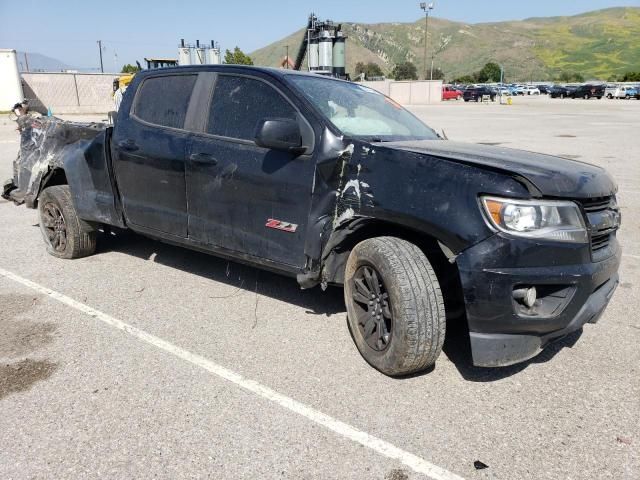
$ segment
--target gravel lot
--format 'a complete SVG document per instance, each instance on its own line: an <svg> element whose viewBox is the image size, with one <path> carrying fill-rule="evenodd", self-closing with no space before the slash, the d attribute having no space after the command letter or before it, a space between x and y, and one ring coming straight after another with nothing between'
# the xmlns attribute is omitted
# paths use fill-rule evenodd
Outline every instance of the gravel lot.
<svg viewBox="0 0 640 480"><path fill-rule="evenodd" d="M102 238L96 256L74 261L60 261L46 254L34 211L0 200L0 462L0 478L303 478L406 479L431 478L506 479L637 479L640 475L640 322L638 318L640 282L640 140L638 101L554 100L543 98L517 98L512 106L451 103L410 109L452 139L503 145L579 159L606 167L619 182L623 224L620 238L624 248L620 286L602 320L554 345L527 363L503 369L473 368L463 332L452 329L434 371L402 380L386 378L367 365L358 354L347 329L340 289L300 291L293 280L135 236ZM13 123L0 116L0 179L8 178L18 145ZM373 437L354 442L354 432L366 433L388 443L378 445ZM489 466L484 470L473 468L476 459ZM22 283L8 277L6 272L20 276ZM430 476L416 472L432 467Z"/></svg>

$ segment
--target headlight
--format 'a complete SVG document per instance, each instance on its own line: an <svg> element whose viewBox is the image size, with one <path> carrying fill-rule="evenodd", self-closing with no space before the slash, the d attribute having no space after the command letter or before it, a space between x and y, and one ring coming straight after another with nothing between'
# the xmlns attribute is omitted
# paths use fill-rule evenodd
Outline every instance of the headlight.
<svg viewBox="0 0 640 480"><path fill-rule="evenodd" d="M496 229L517 236L532 238L538 238L565 242L588 243L588 236L581 212L575 202L567 201L522 200L493 197L482 197L482 203L489 220Z"/></svg>

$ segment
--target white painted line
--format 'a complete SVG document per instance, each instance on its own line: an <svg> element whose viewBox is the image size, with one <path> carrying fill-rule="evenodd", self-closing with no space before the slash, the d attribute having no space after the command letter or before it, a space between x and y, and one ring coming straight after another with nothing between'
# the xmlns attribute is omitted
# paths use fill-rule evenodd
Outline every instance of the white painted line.
<svg viewBox="0 0 640 480"><path fill-rule="evenodd" d="M640 255L624 254L621 256L635 259L640 259Z"/></svg>
<svg viewBox="0 0 640 480"><path fill-rule="evenodd" d="M385 441L358 429L273 390L257 382L244 377L201 356L189 352L164 340L126 323L67 296L0 268L0 275L58 301L117 329L121 330L134 337L195 365L228 381L248 391L275 403L316 423L338 434L389 458L396 460L418 473L423 474L434 480L464 480L460 476L399 448Z"/></svg>
<svg viewBox="0 0 640 480"><path fill-rule="evenodd" d="M0 140L0 144L9 144L18 143L18 141L16 140Z"/></svg>

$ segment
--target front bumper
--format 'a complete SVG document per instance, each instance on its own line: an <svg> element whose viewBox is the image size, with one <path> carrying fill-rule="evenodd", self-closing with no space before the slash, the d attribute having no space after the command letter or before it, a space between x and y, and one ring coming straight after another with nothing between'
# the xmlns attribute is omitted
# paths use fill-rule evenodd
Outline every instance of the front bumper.
<svg viewBox="0 0 640 480"><path fill-rule="evenodd" d="M586 323L595 323L601 315L617 287L621 250L614 236L609 247L609 257L593 263L589 245L554 244L550 245L529 240L509 238L498 234L465 251L457 259L469 325L473 365L489 367L506 366L526 360L538 354L549 343L579 329ZM542 297L539 304L530 311L518 305L513 298L513 290L525 286L535 286L541 291L550 291L549 298ZM552 308L544 308L544 301L551 303ZM538 266L543 262L549 266Z"/></svg>

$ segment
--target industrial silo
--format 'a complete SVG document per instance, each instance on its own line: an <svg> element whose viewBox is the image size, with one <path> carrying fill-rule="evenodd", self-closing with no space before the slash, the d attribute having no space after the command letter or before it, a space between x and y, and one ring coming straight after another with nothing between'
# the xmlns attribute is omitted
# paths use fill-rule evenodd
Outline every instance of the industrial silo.
<svg viewBox="0 0 640 480"><path fill-rule="evenodd" d="M327 30L321 30L319 34L319 71L331 73L333 68L333 43L330 32Z"/></svg>
<svg viewBox="0 0 640 480"><path fill-rule="evenodd" d="M181 39L178 55L178 64L183 66L187 65L191 65L191 54L190 49L185 43L184 39Z"/></svg>
<svg viewBox="0 0 640 480"><path fill-rule="evenodd" d="M309 55L308 53L309 70L313 71L318 70L319 66L319 39L315 36L315 32L309 34L313 36L309 39Z"/></svg>
<svg viewBox="0 0 640 480"><path fill-rule="evenodd" d="M345 67L346 63L345 54L346 38L341 31L337 31L334 41L332 55L333 67L332 71L334 76L342 78L345 77L346 71Z"/></svg>
<svg viewBox="0 0 640 480"><path fill-rule="evenodd" d="M207 49L207 59L205 63L217 65L215 64L220 64L220 49L215 46L215 42L211 40L211 47Z"/></svg>
<svg viewBox="0 0 640 480"><path fill-rule="evenodd" d="M16 50L10 49L0 49L0 111L9 111L15 104L20 102L24 99L24 95L18 68L17 57Z"/></svg>

